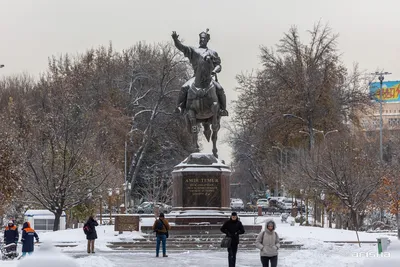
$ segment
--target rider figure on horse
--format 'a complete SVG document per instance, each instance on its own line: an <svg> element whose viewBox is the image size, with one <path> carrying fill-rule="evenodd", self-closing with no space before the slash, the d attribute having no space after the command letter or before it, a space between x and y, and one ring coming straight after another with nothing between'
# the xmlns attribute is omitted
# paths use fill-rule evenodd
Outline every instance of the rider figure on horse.
<svg viewBox="0 0 400 267"><path fill-rule="evenodd" d="M221 60L216 51L211 50L207 46L210 36L207 29L206 31L199 34L199 48L186 46L181 43L178 38L179 36L175 31L171 34L175 45L179 50L183 52L185 56L189 59L195 74L198 66L198 61L207 57L210 57L213 63L214 67L212 74L216 77L216 73L219 73L221 70ZM215 87L220 106L220 116L228 116L228 112L226 109L226 98L224 90L217 80L212 79ZM181 91L178 100L177 107L176 111L179 112L179 107L183 112L186 108L186 103L188 91L195 78L193 77L185 83L181 88Z"/></svg>

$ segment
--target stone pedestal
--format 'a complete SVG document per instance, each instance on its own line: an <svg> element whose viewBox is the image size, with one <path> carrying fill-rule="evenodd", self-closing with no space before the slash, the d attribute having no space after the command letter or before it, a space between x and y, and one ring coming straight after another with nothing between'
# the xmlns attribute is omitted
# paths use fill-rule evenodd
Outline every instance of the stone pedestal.
<svg viewBox="0 0 400 267"><path fill-rule="evenodd" d="M119 214L115 216L115 220L114 231L122 232L125 231L139 231L139 225L140 219L138 215L124 214Z"/></svg>
<svg viewBox="0 0 400 267"><path fill-rule="evenodd" d="M176 215L183 214L196 216L217 214L224 215L230 210L230 176L231 172L229 167L213 156L213 154L193 153L181 163L175 167L172 173L173 181L173 200L172 198L173 212Z"/></svg>

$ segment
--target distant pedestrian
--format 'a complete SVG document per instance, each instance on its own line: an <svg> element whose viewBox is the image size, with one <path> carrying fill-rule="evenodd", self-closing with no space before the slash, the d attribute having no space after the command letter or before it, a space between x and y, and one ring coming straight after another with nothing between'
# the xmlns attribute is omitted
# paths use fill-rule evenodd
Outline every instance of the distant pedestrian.
<svg viewBox="0 0 400 267"><path fill-rule="evenodd" d="M93 216L90 216L84 226L84 231L86 235L87 243L87 253L95 253L94 249L95 239L97 239L97 233L95 227L99 225L98 224L96 220L95 220Z"/></svg>
<svg viewBox="0 0 400 267"><path fill-rule="evenodd" d="M26 256L27 254L30 255L31 255L34 250L34 239L36 239L36 242L39 242L39 238L36 232L31 227L29 222L26 222L23 224L21 241L22 243L22 257Z"/></svg>
<svg viewBox="0 0 400 267"><path fill-rule="evenodd" d="M162 243L162 247L163 257L169 257L166 253L166 240L169 236L169 234L170 226L163 213L160 213L159 218L159 219L155 221L152 228L155 233L156 231L156 257L159 257L160 243L161 241Z"/></svg>
<svg viewBox="0 0 400 267"><path fill-rule="evenodd" d="M15 226L13 221L11 220L9 220L7 225L4 231L4 241L6 245L13 243L17 244L18 243L19 235L17 227Z"/></svg>
<svg viewBox="0 0 400 267"><path fill-rule="evenodd" d="M245 232L244 228L238 217L236 212L232 212L231 216L229 220L225 222L221 228L221 232L225 233L227 237L230 237L232 241L231 242L231 246L227 249L228 251L228 257L229 267L235 267L236 261L236 256L238 248L239 240L239 235L244 234Z"/></svg>
<svg viewBox="0 0 400 267"><path fill-rule="evenodd" d="M273 220L268 220L265 226L265 230L260 233L257 237L256 242L256 246L260 251L260 256L263 267L269 267L269 262L271 263L271 267L277 267L278 257L278 251L280 246L280 242L279 237L275 230L277 226Z"/></svg>

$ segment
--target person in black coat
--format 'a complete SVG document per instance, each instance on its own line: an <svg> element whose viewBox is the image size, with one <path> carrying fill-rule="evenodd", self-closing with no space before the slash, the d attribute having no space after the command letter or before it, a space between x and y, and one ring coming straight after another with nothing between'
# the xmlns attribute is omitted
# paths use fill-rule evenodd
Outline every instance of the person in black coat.
<svg viewBox="0 0 400 267"><path fill-rule="evenodd" d="M9 223L8 224L5 229L4 234L4 241L6 245L13 243L17 244L18 243L19 235L17 227L15 226L13 221L11 220L7 222Z"/></svg>
<svg viewBox="0 0 400 267"><path fill-rule="evenodd" d="M95 253L94 251L94 247L95 239L97 239L97 233L95 227L99 225L98 224L96 220L95 220L93 216L90 216L88 220L85 225L86 226L88 227L88 230L86 234L86 239L88 240L87 245L87 253Z"/></svg>
<svg viewBox="0 0 400 267"><path fill-rule="evenodd" d="M21 241L22 243L22 256L26 256L26 254L27 254L31 255L34 250L34 239L36 239L36 242L39 242L39 238L36 232L31 227L29 222L26 222L23 224Z"/></svg>
<svg viewBox="0 0 400 267"><path fill-rule="evenodd" d="M236 256L238 248L239 240L239 236L240 234L244 234L245 232L244 228L242 224L239 220L236 212L232 212L231 216L229 220L225 222L221 228L221 232L225 233L227 237L231 237L232 240L231 245L228 249L228 257L229 267L235 267L236 261Z"/></svg>

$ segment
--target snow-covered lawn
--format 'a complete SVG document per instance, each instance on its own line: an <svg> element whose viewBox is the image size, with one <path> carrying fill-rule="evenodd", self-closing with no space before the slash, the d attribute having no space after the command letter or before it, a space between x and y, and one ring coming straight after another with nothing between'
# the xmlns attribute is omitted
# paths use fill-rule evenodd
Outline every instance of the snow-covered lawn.
<svg viewBox="0 0 400 267"><path fill-rule="evenodd" d="M115 252L106 246L108 242L117 241L131 241L138 238L143 238L140 232L125 233L120 235L114 231L113 226L101 226L97 228L99 238L96 242L97 254L86 255L86 241L82 229L74 229L55 232L41 233L39 238L43 244L76 244L76 247L56 248L50 252L39 246L34 255L20 261L0 262L0 267L26 267L36 267L35 262L47 259L54 258L57 253L65 252L75 258L69 258L60 254L56 256L60 261L64 260L78 265L68 265L68 267L83 266L109 267L128 266L172 266L176 267L193 266L227 266L227 252L202 251L170 252L168 258L155 258L154 253L136 252ZM384 267L399 266L400 258L400 242L393 237L388 237L392 240L387 253L378 257L376 244L362 244L361 248L356 244L347 244L340 246L331 243L327 243L323 241L357 241L355 231L299 226L297 223L294 227L287 223L281 223L280 219L276 216L277 230L278 234L286 240L305 245L302 250L280 250L278 266L283 267L321 266L328 267L386 266ZM237 267L252 266L261 266L257 249L253 251L238 251ZM241 218L245 226L254 223L263 225L268 218L264 217L255 218L251 217ZM376 241L377 237L386 236L382 234L377 234L361 232L359 236L361 241ZM153 217L141 222L145 225L152 224ZM48 267L42 263L36 266ZM65 266L57 263L57 267Z"/></svg>

